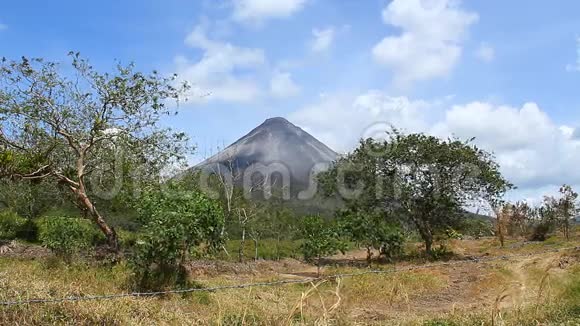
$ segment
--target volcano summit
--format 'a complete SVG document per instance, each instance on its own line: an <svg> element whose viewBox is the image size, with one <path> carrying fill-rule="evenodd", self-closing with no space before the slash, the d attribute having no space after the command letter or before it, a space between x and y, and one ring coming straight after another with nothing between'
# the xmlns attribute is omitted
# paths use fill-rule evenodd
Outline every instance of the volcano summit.
<svg viewBox="0 0 580 326"><path fill-rule="evenodd" d="M244 136L220 152L197 165L193 169L212 173L229 174L237 186L253 187L259 184L275 187L281 187L289 192L294 199L299 192L306 190L312 184L314 175L326 167L337 158L338 154L308 133L282 117L274 117L267 120Z"/></svg>

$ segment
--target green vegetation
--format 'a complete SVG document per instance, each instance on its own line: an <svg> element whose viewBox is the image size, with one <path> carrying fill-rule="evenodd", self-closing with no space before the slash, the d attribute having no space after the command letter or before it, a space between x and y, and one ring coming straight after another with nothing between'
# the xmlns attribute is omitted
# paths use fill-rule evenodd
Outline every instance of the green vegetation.
<svg viewBox="0 0 580 326"><path fill-rule="evenodd" d="M398 226L390 225L384 217L378 214L367 213L363 213L359 211L353 212L346 210L340 213L338 220L340 232L346 235L349 240L355 243L360 244L367 250L367 264L371 264L373 254L372 249L379 250L380 254L389 259L398 257L402 254L405 238Z"/></svg>
<svg viewBox="0 0 580 326"><path fill-rule="evenodd" d="M15 239L18 234L22 231L27 222L24 218L20 217L17 213L11 210L7 210L3 211L0 211L0 240L11 240Z"/></svg>
<svg viewBox="0 0 580 326"><path fill-rule="evenodd" d="M178 100L188 86L175 84L175 78L137 72L133 65L118 66L110 73L100 73L77 54L70 53L72 68L63 72L57 64L39 59L4 60L0 61L0 300L40 297L51 298L226 285L277 280L327 272L357 274L365 261L369 268L377 256L377 269L386 271L400 264L413 267L407 272L361 276L353 279L317 279L311 283L284 287L149 298L125 298L114 302L68 303L39 306L0 307L0 324L277 324L354 324L358 322L390 321L394 316L411 325L496 325L498 320L507 325L577 322L580 303L580 271L576 266L580 257L555 254L500 263L496 266L440 267L421 270L424 261L506 254L506 245L519 254L539 249L577 245L573 219L579 214L578 195L569 185L561 186L559 197L547 197L539 207L502 201L504 194L514 186L503 177L493 155L473 145L472 140L441 139L423 134L404 134L394 129L386 140L364 139L354 151L339 159L331 169L318 175L325 194L341 204L327 216L307 214L299 201L285 202L282 189L275 189L271 201L255 200L246 190L233 186L242 176L231 166L231 181L218 172L207 178L209 191L198 184L200 174L174 174L173 168L183 167L191 149L186 135L166 129L159 123L164 115L175 113L166 106L169 100ZM495 219L466 212L466 207L482 201L496 213ZM458 314L449 300L459 300ZM524 238L538 243L523 244ZM483 311L472 311L482 303ZM502 249L492 237L497 235Z"/></svg>
<svg viewBox="0 0 580 326"><path fill-rule="evenodd" d="M99 235L93 226L90 221L78 218L55 216L51 216L39 219L37 223L39 232L38 233L39 241L47 248L53 251L55 254L68 260L74 255L90 247L94 242L95 237Z"/></svg>
<svg viewBox="0 0 580 326"><path fill-rule="evenodd" d="M216 202L212 201L200 192L185 190L177 186L171 185L165 191L157 190L146 191L140 199L137 208L144 225L142 233L137 239L131 262L135 272L138 289L153 290L158 290L166 286L172 287L176 285L187 286L187 277L185 269L185 264L191 255L193 250L204 244L207 250L214 251L222 244L221 232L224 221L222 211Z"/></svg>
<svg viewBox="0 0 580 326"><path fill-rule="evenodd" d="M162 170L173 164L183 163L189 150L184 133L175 133L158 125L160 118L174 112L166 107L167 100L177 99L187 87L175 86L175 77L163 78L156 72L146 74L135 71L133 63L126 66L118 65L112 73L99 73L77 53L70 53L71 61L70 71L63 72L57 63L44 61L38 58L28 58L12 61L2 58L0 65L0 176L5 180L27 180L33 182L46 182L65 191L84 216L91 219L105 236L110 250L117 253L119 249L116 232L97 208L95 198L124 198L122 192L137 188L137 184L159 179ZM133 173L132 178L118 177L129 171Z"/></svg>
<svg viewBox="0 0 580 326"><path fill-rule="evenodd" d="M314 216L312 217L305 217L301 222L300 233L304 241L301 246L304 257L307 260L316 260L318 269L316 274L320 275L320 270L322 259L325 256L332 255L338 252L344 252L346 249L346 243L340 240L340 231L336 224L326 221L320 217Z"/></svg>

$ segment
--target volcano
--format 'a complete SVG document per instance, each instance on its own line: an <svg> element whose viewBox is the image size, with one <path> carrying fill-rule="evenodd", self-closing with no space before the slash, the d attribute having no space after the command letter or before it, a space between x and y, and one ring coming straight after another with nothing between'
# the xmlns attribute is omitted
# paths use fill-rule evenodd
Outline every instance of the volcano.
<svg viewBox="0 0 580 326"><path fill-rule="evenodd" d="M338 154L307 132L281 117L274 117L267 120L244 136L220 152L197 165L193 169L214 173L230 172L236 184L242 186L254 185L261 183L286 188L288 188L291 197L296 198L300 192L307 189L313 183L316 173L322 170L338 158Z"/></svg>

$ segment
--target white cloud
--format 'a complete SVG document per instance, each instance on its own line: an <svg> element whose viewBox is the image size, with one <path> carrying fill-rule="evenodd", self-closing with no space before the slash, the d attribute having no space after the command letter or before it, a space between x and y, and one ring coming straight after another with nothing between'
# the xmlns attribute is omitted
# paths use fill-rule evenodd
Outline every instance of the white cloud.
<svg viewBox="0 0 580 326"><path fill-rule="evenodd" d="M387 36L374 47L372 51L375 61L380 64L390 68L395 72L395 83L401 86L406 86L412 82L425 80L448 75L460 58L462 51L462 44L469 27L478 20L478 14L460 9L460 0L394 0L382 11L382 18L385 23L401 29L401 34L397 36Z"/></svg>
<svg viewBox="0 0 580 326"><path fill-rule="evenodd" d="M6 24L0 23L0 31L6 30L8 27Z"/></svg>
<svg viewBox="0 0 580 326"><path fill-rule="evenodd" d="M579 140L580 142L580 128L576 128L573 133L572 132L571 138L575 140Z"/></svg>
<svg viewBox="0 0 580 326"><path fill-rule="evenodd" d="M566 66L566 70L570 72L579 72L580 70L580 38L579 36L576 40L576 62L573 64L569 64Z"/></svg>
<svg viewBox="0 0 580 326"><path fill-rule="evenodd" d="M282 98L286 98L298 95L301 90L299 86L294 82L290 73L284 72L275 72L272 77L270 84L270 91L274 97Z"/></svg>
<svg viewBox="0 0 580 326"><path fill-rule="evenodd" d="M423 130L427 125L425 119L427 115L423 111L432 105L424 101L413 101L405 97L391 97L379 91L369 91L358 96L332 95L322 94L319 103L308 106L290 115L291 120L315 136L335 150L342 152L348 151L355 147L360 138L373 137L379 136L391 128L391 124L401 129L411 132Z"/></svg>
<svg viewBox="0 0 580 326"><path fill-rule="evenodd" d="M316 28L312 30L313 39L311 42L311 50L314 52L322 52L328 50L332 44L334 40L335 36L335 31L333 27L329 27L322 29L316 29Z"/></svg>
<svg viewBox="0 0 580 326"><path fill-rule="evenodd" d="M259 23L269 19L280 18L286 18L303 9L307 1L308 0L232 0L234 10L233 15L233 19L240 22Z"/></svg>
<svg viewBox="0 0 580 326"><path fill-rule="evenodd" d="M453 133L465 138L472 137L477 137L479 143L489 148L496 150L506 151L532 148L549 137L556 131L561 132L552 123L549 117L534 103L525 103L521 109L508 106L496 106L492 104L481 102L473 102L466 105L457 105L446 111L445 119L442 124L434 127L440 130L446 129L444 133L449 134Z"/></svg>
<svg viewBox="0 0 580 326"><path fill-rule="evenodd" d="M262 49L239 47L226 42L207 39L205 27L197 26L186 38L185 43L189 46L203 50L202 58L194 63L181 55L175 58L179 77L189 83L192 87L192 91L188 98L194 101L198 99L232 101L251 101L260 96L260 87L254 72L267 62Z"/></svg>
<svg viewBox="0 0 580 326"><path fill-rule="evenodd" d="M476 137L475 142L478 146L494 153L505 176L520 188L509 196L514 199L538 199L550 189L556 189L564 183L580 186L580 172L577 168L580 164L580 131L567 126L558 125L535 103L526 103L520 107L477 102L448 106L446 100L438 101L415 100L404 97L392 97L380 91L373 91L352 97L325 95L318 103L304 108L291 115L290 119L336 150L343 152L354 149L360 137L376 136L378 132L388 130L390 123L407 132L423 132L441 137L457 136L463 139Z"/></svg>
<svg viewBox="0 0 580 326"><path fill-rule="evenodd" d="M476 52L476 57L483 61L487 63L492 62L495 58L495 51L493 47L486 43L481 43L478 48Z"/></svg>
<svg viewBox="0 0 580 326"><path fill-rule="evenodd" d="M445 118L436 128L438 134L453 134L463 138L476 137L476 143L488 150L495 152L505 174L517 185L525 189L543 187L551 185L556 186L565 183L580 184L580 171L574 167L580 165L580 142L573 139L566 126L558 126L536 103L526 103L520 108L505 106L498 106L487 103L474 102L469 104L455 106L446 112Z"/></svg>

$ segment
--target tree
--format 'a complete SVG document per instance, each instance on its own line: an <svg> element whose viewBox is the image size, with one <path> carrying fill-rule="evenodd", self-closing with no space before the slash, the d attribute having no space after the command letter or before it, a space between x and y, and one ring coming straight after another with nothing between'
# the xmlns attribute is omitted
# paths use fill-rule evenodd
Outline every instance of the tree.
<svg viewBox="0 0 580 326"><path fill-rule="evenodd" d="M492 208L496 216L495 223L495 232L498 239L500 243L500 247L504 249L505 243L505 238L507 231L507 227L509 223L510 207L508 204L503 204Z"/></svg>
<svg viewBox="0 0 580 326"><path fill-rule="evenodd" d="M580 212L580 210L577 205L578 195L571 186L567 185L563 185L559 191L561 196L557 203L558 209L557 208L558 214L559 223L566 238L568 241L570 238L570 230L572 221Z"/></svg>
<svg viewBox="0 0 580 326"><path fill-rule="evenodd" d="M532 214L532 208L525 202L517 202L510 206L509 224L510 230L510 234L513 235L518 234L521 236L527 235L528 231L529 220Z"/></svg>
<svg viewBox="0 0 580 326"><path fill-rule="evenodd" d="M139 199L136 207L143 224L142 236L137 241L132 261L140 288L157 290L159 286L165 285L169 282L184 285L185 275L185 264L193 249L201 245L211 252L215 252L222 246L224 239L221 232L224 221L224 215L219 203L196 190L191 191L178 184L171 183L163 189L147 189Z"/></svg>
<svg viewBox="0 0 580 326"><path fill-rule="evenodd" d="M300 229L300 232L304 242L301 247L305 259L309 261L316 258L317 270L317 275L320 276L322 257L334 254L340 251L344 253L346 249L346 245L344 241L341 240L339 231L336 226L318 216L312 216L303 218Z"/></svg>
<svg viewBox="0 0 580 326"><path fill-rule="evenodd" d="M35 182L31 182L20 180L4 180L0 185L0 204L11 209L23 217L30 220L37 218L41 216L54 207L63 204L62 194L59 190L57 185L46 180L39 180Z"/></svg>
<svg viewBox="0 0 580 326"><path fill-rule="evenodd" d="M350 240L356 243L361 244L367 249L367 263L370 267L373 255L373 250L380 250L382 254L389 256L391 258L401 253L404 241L404 237L397 226L388 224L386 219L379 214L368 213L359 211L345 210L339 214L339 225L341 232L347 235Z"/></svg>
<svg viewBox="0 0 580 326"><path fill-rule="evenodd" d="M358 203L368 211L375 209L391 212L388 216L396 216L412 225L420 235L425 243L427 253L431 253L435 233L444 231L458 222L465 216L464 207L476 201L499 202L504 193L513 187L502 176L492 155L471 144L472 140L464 141L453 139L444 140L423 134L412 134L406 135L394 130L388 134L388 139L381 141L372 139L362 140L359 146L354 152L337 162L331 170L323 174L320 181L335 192L340 192L341 185L354 191L348 194L354 198L346 201Z"/></svg>
<svg viewBox="0 0 580 326"><path fill-rule="evenodd" d="M0 177L12 179L37 180L51 180L69 191L83 215L91 219L106 237L111 250L118 252L118 241L116 233L95 205L96 189L103 179L117 182L124 177L117 174L122 170L119 165L127 164L144 176L153 177L158 176L168 167L184 161L185 155L191 149L184 134L161 128L158 123L162 116L175 113L166 106L169 99L177 100L187 86L175 86L175 76L164 78L154 71L150 74L136 72L133 63L125 66L119 64L112 73L99 73L77 53L70 53L72 64L72 73L60 71L58 64L40 59L23 58L18 61L9 61L3 58L0 64ZM112 197L118 189L105 194Z"/></svg>
<svg viewBox="0 0 580 326"><path fill-rule="evenodd" d="M260 224L265 237L275 239L275 259L280 261L281 255L281 240L293 240L297 230L297 225L299 221L293 212L284 205L281 200L274 199L269 202L262 217L256 222Z"/></svg>
<svg viewBox="0 0 580 326"><path fill-rule="evenodd" d="M399 176L397 185L399 193L397 200L418 230L425 243L427 253L431 252L434 232L451 226L464 216L464 207L471 202L485 199L495 201L502 197L505 192L512 187L501 175L498 165L490 154L471 144L472 140L462 141L456 139L442 140L435 137L419 134L403 135L395 131L386 145L390 168Z"/></svg>
<svg viewBox="0 0 580 326"><path fill-rule="evenodd" d="M555 198L550 196L545 196L544 200L542 205L533 210L533 216L534 214L532 232L530 236L530 241L545 241L549 233L553 231L556 225L557 220L558 216L558 209L559 203Z"/></svg>

